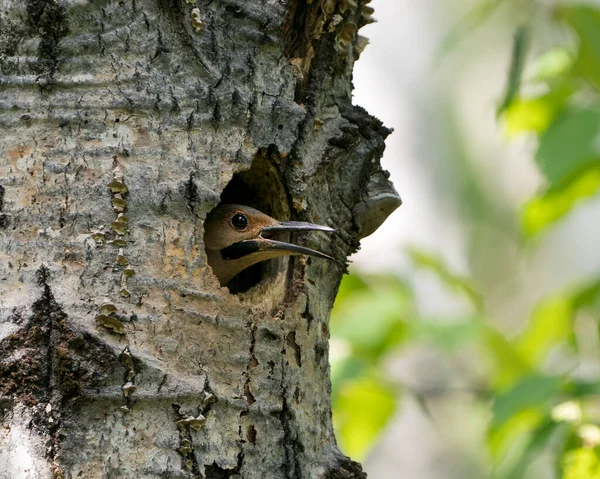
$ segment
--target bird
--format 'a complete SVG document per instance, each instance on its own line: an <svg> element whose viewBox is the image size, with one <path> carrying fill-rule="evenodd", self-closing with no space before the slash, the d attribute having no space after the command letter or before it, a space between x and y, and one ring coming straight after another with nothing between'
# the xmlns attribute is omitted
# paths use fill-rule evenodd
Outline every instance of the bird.
<svg viewBox="0 0 600 479"><path fill-rule="evenodd" d="M271 237L280 233L291 232L318 231L328 233L334 233L335 229L325 226L305 222L291 221L279 221L256 209L246 206L234 204L221 204L212 210L208 215L204 223L204 240L208 262L221 285L225 286L242 271L257 263L274 258L287 255L306 255L331 260L335 259L324 253L302 246L287 242L275 240Z"/></svg>

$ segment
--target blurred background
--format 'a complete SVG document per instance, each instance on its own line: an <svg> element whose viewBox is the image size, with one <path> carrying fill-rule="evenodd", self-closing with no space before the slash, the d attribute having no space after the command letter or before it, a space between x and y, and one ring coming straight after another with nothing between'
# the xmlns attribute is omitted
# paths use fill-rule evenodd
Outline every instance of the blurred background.
<svg viewBox="0 0 600 479"><path fill-rule="evenodd" d="M600 93L600 3L547 0L373 0L377 22L359 31L371 41L355 66L355 102L393 128L382 162L405 202L376 233L362 241L362 248L352 259L351 274L344 279L331 319L331 355L334 419L339 445L345 453L362 462L369 477L421 479L535 478L600 479L600 471Z"/></svg>

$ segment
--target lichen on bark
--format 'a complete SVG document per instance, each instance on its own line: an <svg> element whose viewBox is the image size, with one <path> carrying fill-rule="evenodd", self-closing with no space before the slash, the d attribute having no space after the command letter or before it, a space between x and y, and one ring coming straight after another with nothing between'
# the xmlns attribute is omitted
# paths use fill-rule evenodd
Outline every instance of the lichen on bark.
<svg viewBox="0 0 600 479"><path fill-rule="evenodd" d="M0 405L4 427L0 433L0 473L15 477L131 477L364 478L361 468L337 451L331 421L327 321L349 254L355 250L361 237L375 229L400 201L378 164L389 130L351 102L351 70L361 41L355 34L365 18L365 5L351 0L302 2L219 0L27 0L0 0L0 172ZM339 231L333 238L315 237L313 245L335 256L334 263L295 257L261 269L248 291L235 294L220 286L206 262L203 242L203 219L219 202L239 200L281 218L329 224ZM14 462L15 450L26 451L26 462Z"/></svg>

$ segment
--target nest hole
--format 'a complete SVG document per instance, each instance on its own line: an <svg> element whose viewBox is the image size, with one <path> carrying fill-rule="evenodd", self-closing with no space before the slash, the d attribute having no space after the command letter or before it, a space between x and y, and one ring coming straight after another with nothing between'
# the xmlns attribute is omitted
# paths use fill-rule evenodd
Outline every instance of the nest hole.
<svg viewBox="0 0 600 479"><path fill-rule="evenodd" d="M276 166L280 158L275 148L260 150L254 158L250 168L235 174L222 192L220 204L235 204L252 207L279 220L287 219L290 215L287 199L281 176ZM242 271L226 285L232 294L244 293L265 279L275 277L284 269L287 259L283 257L262 262L251 266Z"/></svg>

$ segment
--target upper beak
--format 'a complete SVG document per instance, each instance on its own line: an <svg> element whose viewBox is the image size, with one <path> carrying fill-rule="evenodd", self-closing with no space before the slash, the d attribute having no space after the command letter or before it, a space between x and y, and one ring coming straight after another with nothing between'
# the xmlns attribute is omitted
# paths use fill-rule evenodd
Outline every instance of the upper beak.
<svg viewBox="0 0 600 479"><path fill-rule="evenodd" d="M287 221L285 222L281 222L277 225L269 226L262 228L261 233L276 233L280 232L301 231L318 231L334 233L335 229L329 227L305 222Z"/></svg>
<svg viewBox="0 0 600 479"><path fill-rule="evenodd" d="M287 232L318 231L333 233L335 229L325 226L305 222L288 221L281 222L277 225L268 226L261 229L261 235L265 233L269 235L274 233ZM290 253L303 254L311 256L334 260L331 256L312 249L294 244L262 237L261 246L261 250L274 250L289 251Z"/></svg>

